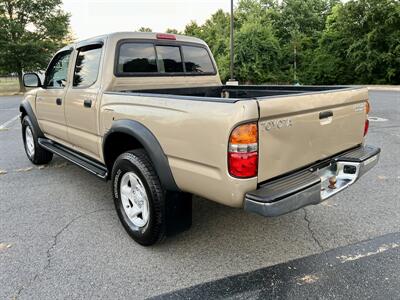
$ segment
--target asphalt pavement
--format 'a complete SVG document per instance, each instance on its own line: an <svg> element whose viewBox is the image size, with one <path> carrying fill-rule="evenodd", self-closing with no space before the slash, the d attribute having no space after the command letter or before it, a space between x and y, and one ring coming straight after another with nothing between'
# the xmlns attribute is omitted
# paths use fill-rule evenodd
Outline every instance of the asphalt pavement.
<svg viewBox="0 0 400 300"><path fill-rule="evenodd" d="M21 139L20 124L16 117L21 96L0 97L0 299L77 299L88 298L139 299L151 297L162 298L326 298L375 298L387 299L400 297L400 233L400 92L380 92L370 92L372 107L370 131L366 143L382 147L380 164L355 185L320 205L312 206L278 218L266 218L223 206L195 197L193 205L193 226L189 231L168 239L164 243L148 248L137 245L125 232L120 224L113 206L110 185L56 156L48 166L34 167L25 156Z"/></svg>

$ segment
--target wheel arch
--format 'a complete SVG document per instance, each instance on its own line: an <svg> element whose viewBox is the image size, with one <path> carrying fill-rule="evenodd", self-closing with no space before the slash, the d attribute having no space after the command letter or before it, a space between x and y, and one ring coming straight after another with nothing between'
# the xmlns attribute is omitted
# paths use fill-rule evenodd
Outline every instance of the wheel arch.
<svg viewBox="0 0 400 300"><path fill-rule="evenodd" d="M39 126L37 119L30 104L27 100L23 100L20 105L19 109L21 113L21 122L26 115L27 115L30 119L35 131L39 138L40 137L44 137L44 135L42 131Z"/></svg>
<svg viewBox="0 0 400 300"><path fill-rule="evenodd" d="M118 120L113 122L112 126L103 139L103 151L104 161L110 172L115 160L119 155L128 150L139 148L144 148L150 159L155 169L164 188L169 191L180 191L173 177L167 158L154 134L146 127L142 124L133 120ZM113 150L113 145L117 145L118 150ZM122 138L124 138L124 142L120 143Z"/></svg>

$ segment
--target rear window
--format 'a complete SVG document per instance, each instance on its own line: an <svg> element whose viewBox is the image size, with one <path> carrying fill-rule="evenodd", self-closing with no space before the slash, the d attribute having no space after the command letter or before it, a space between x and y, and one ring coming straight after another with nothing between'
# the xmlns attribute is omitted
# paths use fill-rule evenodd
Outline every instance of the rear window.
<svg viewBox="0 0 400 300"><path fill-rule="evenodd" d="M141 73L146 76L158 76L170 74L182 75L187 74L193 75L212 74L216 74L216 72L209 53L206 48L199 46L160 44L156 42L123 42L119 47L117 64L116 69L116 75L125 76L140 76Z"/></svg>
<svg viewBox="0 0 400 300"><path fill-rule="evenodd" d="M118 73L147 73L158 72L155 50L154 45L150 43L146 44L132 43L127 43L120 46L120 51L118 61Z"/></svg>
<svg viewBox="0 0 400 300"><path fill-rule="evenodd" d="M172 73L183 72L183 66L182 59L180 51L180 48L176 46L156 46L159 70L160 73Z"/></svg>
<svg viewBox="0 0 400 300"><path fill-rule="evenodd" d="M182 46L182 50L185 62L186 72L193 73L211 73L215 72L210 56L207 50L203 48L191 46Z"/></svg>

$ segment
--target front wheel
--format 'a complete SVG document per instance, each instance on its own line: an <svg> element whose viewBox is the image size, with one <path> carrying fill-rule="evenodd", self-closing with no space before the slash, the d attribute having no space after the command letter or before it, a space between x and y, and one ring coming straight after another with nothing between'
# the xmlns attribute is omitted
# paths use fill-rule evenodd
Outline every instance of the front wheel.
<svg viewBox="0 0 400 300"><path fill-rule="evenodd" d="M163 190L158 177L147 155L144 150L140 149L124 153L117 158L112 171L112 187L115 206L120 220L125 229L132 238L141 245L148 246L160 241L165 237L166 230L165 213L165 194Z"/></svg>
<svg viewBox="0 0 400 300"><path fill-rule="evenodd" d="M22 135L26 154L29 159L33 164L40 165L49 163L53 159L53 154L40 146L38 142L38 136L30 119L28 116L25 116L22 121Z"/></svg>

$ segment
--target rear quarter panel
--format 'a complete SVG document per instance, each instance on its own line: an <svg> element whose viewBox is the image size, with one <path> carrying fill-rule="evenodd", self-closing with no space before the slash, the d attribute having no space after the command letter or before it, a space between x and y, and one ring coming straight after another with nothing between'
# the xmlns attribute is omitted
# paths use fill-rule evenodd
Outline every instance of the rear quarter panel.
<svg viewBox="0 0 400 300"><path fill-rule="evenodd" d="M129 119L140 122L152 132L159 142L168 159L175 181L180 189L232 207L242 207L244 193L257 188L257 178L237 180L228 174L227 159L227 150L229 136L232 130L237 124L246 120L258 120L258 109L256 101L252 100L233 103L228 103L201 101L197 101L160 97L133 96L120 94L105 93L101 102L102 106L100 110L101 122L100 128L102 137L112 125L113 120Z"/></svg>

